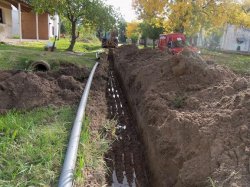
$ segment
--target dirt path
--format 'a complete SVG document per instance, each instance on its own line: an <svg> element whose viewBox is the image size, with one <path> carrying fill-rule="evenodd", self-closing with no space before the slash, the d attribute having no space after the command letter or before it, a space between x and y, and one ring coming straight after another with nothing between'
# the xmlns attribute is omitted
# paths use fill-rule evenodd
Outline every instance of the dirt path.
<svg viewBox="0 0 250 187"><path fill-rule="evenodd" d="M117 139L112 145L112 147L106 156L106 162L110 169L110 173L108 174L107 179L109 185L115 187L145 187L149 186L148 181L146 170L145 161L142 142L141 143L137 134L136 124L129 110L127 102L125 97L120 86L114 71L112 62L110 62L109 73L109 77L107 91L106 95L107 95L109 114L109 119L115 119L117 122Z"/></svg>

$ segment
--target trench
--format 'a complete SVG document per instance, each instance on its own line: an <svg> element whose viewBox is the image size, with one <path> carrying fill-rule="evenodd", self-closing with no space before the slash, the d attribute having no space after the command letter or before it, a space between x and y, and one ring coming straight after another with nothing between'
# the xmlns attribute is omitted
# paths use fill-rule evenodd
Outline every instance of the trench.
<svg viewBox="0 0 250 187"><path fill-rule="evenodd" d="M147 168L143 145L141 139L137 130L136 122L133 117L131 112L130 112L126 97L118 80L119 80L115 72L114 67L113 53L110 50L108 59L109 63L108 82L106 93L108 104L109 119L114 119L117 123L116 127L116 131L117 139L113 143L110 150L106 153L105 157L106 163L109 169L106 177L108 185L114 187L146 187L150 186L149 183Z"/></svg>

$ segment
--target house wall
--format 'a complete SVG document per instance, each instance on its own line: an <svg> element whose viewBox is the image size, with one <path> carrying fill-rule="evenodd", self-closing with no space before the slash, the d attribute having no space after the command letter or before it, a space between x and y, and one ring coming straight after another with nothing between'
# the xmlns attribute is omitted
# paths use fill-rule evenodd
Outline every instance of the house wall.
<svg viewBox="0 0 250 187"><path fill-rule="evenodd" d="M237 48L241 50L239 51L250 52L250 29L238 28L237 27L232 25L227 25L229 26L226 26L223 36L221 40L221 49L224 50L229 50L236 51L237 49ZM237 38L239 39L243 39L245 41L241 44L237 42Z"/></svg>
<svg viewBox="0 0 250 187"><path fill-rule="evenodd" d="M46 40L50 39L49 38L49 28L48 19L48 15L46 12L45 14L39 15L38 19L39 21L39 26L38 24L39 30L39 39Z"/></svg>
<svg viewBox="0 0 250 187"><path fill-rule="evenodd" d="M53 37L58 36L59 32L59 23L60 25L59 21L59 17L57 14L53 16L49 16L49 37Z"/></svg>
<svg viewBox="0 0 250 187"><path fill-rule="evenodd" d="M19 18L18 11L13 5L12 7L12 34L13 36L17 36L21 35L19 33L19 21L18 16Z"/></svg>
<svg viewBox="0 0 250 187"><path fill-rule="evenodd" d="M6 38L11 38L14 36L19 36L19 16L18 11L15 7L11 6L5 8L1 6L1 1L0 4L0 8L2 9L3 15L4 24L0 24L0 41L5 39ZM52 33L52 29L49 29L50 25L54 25L55 33L58 33L59 23L59 17L60 16L56 15L54 20L50 20L52 24L49 24L49 16L46 12L45 14L39 15L38 17L39 25L38 23L39 33L39 39L46 40L50 39L49 38L49 37L53 37ZM28 13L26 12L22 12L22 38L25 39L37 39L36 36L36 17L35 13L30 12Z"/></svg>
<svg viewBox="0 0 250 187"><path fill-rule="evenodd" d="M11 9L4 8L0 6L0 8L2 9L3 19L4 24L0 23L0 41L5 39L6 38L7 38L11 37L12 29L12 18Z"/></svg>
<svg viewBox="0 0 250 187"><path fill-rule="evenodd" d="M36 17L35 13L31 13L23 12L22 15L22 35L23 39L36 39ZM45 40L48 40L49 38L48 18L48 14L46 12L45 14L39 15L38 17L39 39Z"/></svg>
<svg viewBox="0 0 250 187"><path fill-rule="evenodd" d="M22 38L25 39L36 39L36 19L35 14L31 13L22 12L22 21L21 19L22 25Z"/></svg>

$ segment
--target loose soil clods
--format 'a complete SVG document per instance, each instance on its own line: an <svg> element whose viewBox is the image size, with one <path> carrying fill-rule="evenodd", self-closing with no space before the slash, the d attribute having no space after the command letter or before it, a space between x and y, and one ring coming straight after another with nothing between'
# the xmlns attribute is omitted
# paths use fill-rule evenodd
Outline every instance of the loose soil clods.
<svg viewBox="0 0 250 187"><path fill-rule="evenodd" d="M215 182L216 186L245 186L250 186L249 163L250 158L249 154L250 130L250 99L249 78L237 75L227 68L212 63L208 63L198 56L191 54L187 51L181 54L174 56L162 53L156 50L148 49L139 50L135 47L127 46L122 46L115 51L115 68L120 76L128 97L130 105L143 135L149 161L149 168L152 174L152 185L161 187L170 186L180 187L197 186L210 186L209 177Z"/></svg>
<svg viewBox="0 0 250 187"><path fill-rule="evenodd" d="M90 71L85 68L80 68L75 65L71 64L62 64L57 71L41 72L37 72L13 71L0 71L0 108L2 112L12 109L31 109L35 107L53 105L76 104L79 100L87 77Z"/></svg>

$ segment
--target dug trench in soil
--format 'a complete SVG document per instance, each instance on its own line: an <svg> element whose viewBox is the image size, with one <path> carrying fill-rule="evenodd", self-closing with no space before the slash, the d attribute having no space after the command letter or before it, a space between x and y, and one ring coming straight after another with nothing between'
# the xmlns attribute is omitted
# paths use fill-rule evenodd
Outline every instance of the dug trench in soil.
<svg viewBox="0 0 250 187"><path fill-rule="evenodd" d="M109 113L109 119L113 119L117 121L117 125L116 130L117 139L113 142L112 147L106 155L105 158L109 171L107 174L107 182L109 186L116 187L145 187L149 186L148 176L147 173L145 156L144 151L144 147L137 133L136 124L135 119L134 121L131 113L130 113L127 102L125 96L122 91L121 87L114 71L113 64L112 50L110 50L108 56L109 66L109 70L108 74L109 76L106 96L108 101Z"/></svg>
<svg viewBox="0 0 250 187"><path fill-rule="evenodd" d="M211 186L211 180L216 186L229 187L245 187L250 186L250 85L249 77L243 77L234 73L226 67L214 64L208 63L199 56L185 49L182 54L173 56L156 50L148 49L139 50L138 48L131 46L122 46L115 51L115 68L121 79L126 91L127 97L133 113L136 117L138 125L142 133L147 155L151 177L152 186L159 187L204 187Z"/></svg>

